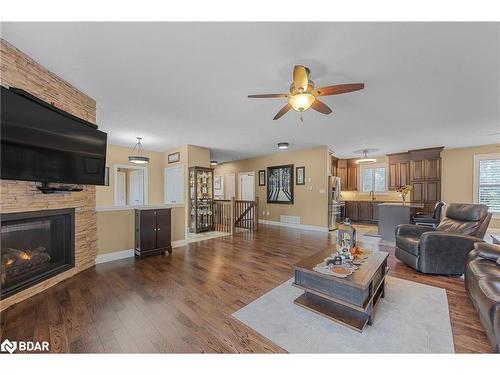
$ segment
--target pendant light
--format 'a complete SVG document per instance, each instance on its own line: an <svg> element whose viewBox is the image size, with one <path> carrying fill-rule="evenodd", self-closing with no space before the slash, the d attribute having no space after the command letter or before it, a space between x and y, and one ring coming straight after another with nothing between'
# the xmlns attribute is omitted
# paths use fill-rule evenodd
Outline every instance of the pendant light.
<svg viewBox="0 0 500 375"><path fill-rule="evenodd" d="M356 160L355 163L358 164L362 165L375 163L376 161L376 159L374 158L368 158L367 156L368 150L363 150L362 152L364 156L363 158L359 159Z"/></svg>
<svg viewBox="0 0 500 375"><path fill-rule="evenodd" d="M130 163L139 164L148 164L150 159L148 158L150 157L143 156L143 147L141 142L142 138L143 137L137 137L138 142L136 144L133 149L132 153L133 155L128 157ZM137 148L137 154L133 154L136 150Z"/></svg>

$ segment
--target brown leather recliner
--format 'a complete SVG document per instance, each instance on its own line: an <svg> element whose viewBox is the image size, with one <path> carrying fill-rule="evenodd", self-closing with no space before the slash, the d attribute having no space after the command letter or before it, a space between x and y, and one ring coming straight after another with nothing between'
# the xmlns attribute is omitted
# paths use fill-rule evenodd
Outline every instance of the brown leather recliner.
<svg viewBox="0 0 500 375"><path fill-rule="evenodd" d="M484 328L488 339L496 352L500 352L500 257L500 246L484 243L475 243L474 250L469 253L467 263L465 269L465 288L478 312L480 321Z"/></svg>

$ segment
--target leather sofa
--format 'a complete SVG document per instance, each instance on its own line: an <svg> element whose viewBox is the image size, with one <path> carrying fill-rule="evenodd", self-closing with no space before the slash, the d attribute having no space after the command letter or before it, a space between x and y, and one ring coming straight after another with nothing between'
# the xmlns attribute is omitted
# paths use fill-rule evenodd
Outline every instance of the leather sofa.
<svg viewBox="0 0 500 375"><path fill-rule="evenodd" d="M488 339L496 352L500 352L500 256L500 246L486 243L475 243L474 250L469 253L465 270L465 288L475 307L478 312L480 321L486 332Z"/></svg>
<svg viewBox="0 0 500 375"><path fill-rule="evenodd" d="M423 273L449 275L462 275L464 271L468 253L473 249L474 243L482 241L485 235L491 216L486 205L468 204L451 204L446 207L444 217L436 228L405 224L399 225L396 229L396 244L395 257L405 264Z"/></svg>

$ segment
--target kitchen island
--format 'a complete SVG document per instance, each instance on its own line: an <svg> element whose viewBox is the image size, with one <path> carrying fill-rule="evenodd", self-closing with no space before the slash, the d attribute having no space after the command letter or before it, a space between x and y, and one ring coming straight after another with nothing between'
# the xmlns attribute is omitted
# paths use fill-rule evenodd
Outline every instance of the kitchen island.
<svg viewBox="0 0 500 375"><path fill-rule="evenodd" d="M403 224L410 224L411 215L410 211L411 209L410 205L395 202L391 203L387 202L378 205L378 221L379 233L383 240L393 242L395 241L395 230L398 225Z"/></svg>

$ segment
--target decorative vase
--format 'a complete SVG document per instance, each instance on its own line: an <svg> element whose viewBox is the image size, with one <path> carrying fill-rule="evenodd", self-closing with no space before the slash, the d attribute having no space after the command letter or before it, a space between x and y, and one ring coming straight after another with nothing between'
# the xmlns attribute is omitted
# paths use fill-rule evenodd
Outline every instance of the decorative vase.
<svg viewBox="0 0 500 375"><path fill-rule="evenodd" d="M401 195L402 199L402 203L404 207L405 206L406 196L407 195L403 194Z"/></svg>

